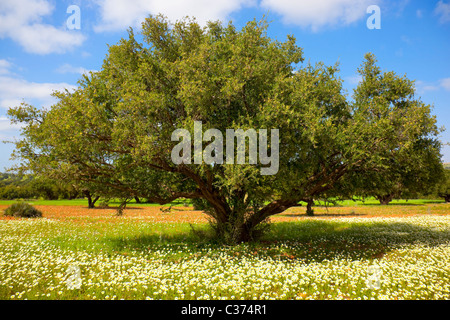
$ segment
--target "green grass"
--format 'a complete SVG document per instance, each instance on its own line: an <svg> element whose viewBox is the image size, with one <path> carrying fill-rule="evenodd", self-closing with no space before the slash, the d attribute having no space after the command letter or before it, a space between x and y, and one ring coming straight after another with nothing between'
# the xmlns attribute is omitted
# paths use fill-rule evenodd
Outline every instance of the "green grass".
<svg viewBox="0 0 450 320"><path fill-rule="evenodd" d="M33 205L37 205L60 206L87 206L88 202L87 199L81 199L65 200L67 199L59 200L53 200L31 199L26 199L25 201ZM134 200L128 201L129 205L146 207L147 206L160 206L159 204L149 203L138 203ZM17 200L0 200L0 205L9 205L17 202ZM113 207L117 207L121 204L120 200L116 199L109 202L109 206ZM181 199L172 203L173 206L180 206L184 203ZM101 202L101 199L94 204L98 207ZM170 204L165 205L169 206Z"/></svg>
<svg viewBox="0 0 450 320"><path fill-rule="evenodd" d="M364 200L346 200L338 201L334 204L329 202L319 201L315 201L315 206L331 206L329 207L338 206L361 206L359 205L368 206L380 206L380 202L374 198L368 198ZM444 199L395 199L389 203L390 206L401 205L424 205L436 203L445 203ZM301 202L302 205L306 205L307 203Z"/></svg>
<svg viewBox="0 0 450 320"><path fill-rule="evenodd" d="M329 202L326 203L322 201L315 201L315 206L327 206L331 207L338 206L378 206L380 205L379 201L374 198L366 198L368 199L355 201L351 200L346 200L338 201L334 204ZM87 206L87 199L59 200L28 199L27 202L33 205L78 206ZM393 206L398 205L423 205L437 203L444 203L444 200L440 199L397 199L392 201L389 205ZM178 206L191 205L191 201L188 199L184 200L179 199L163 206ZM156 206L160 206L159 204L149 203L137 203L134 199L129 201L129 205L140 207ZM17 202L17 200L0 200L0 205L9 205ZM109 206L116 207L121 203L119 199L109 201ZM101 199L95 203L97 207L101 203ZM304 206L307 204L304 202L299 202Z"/></svg>
<svg viewBox="0 0 450 320"><path fill-rule="evenodd" d="M306 219L294 222L273 223L270 231L261 241L233 246L225 246L214 241L206 224L197 224L193 227L187 223L148 223L124 217L100 222L87 219L84 223L43 219L34 220L20 219L0 221L0 299L229 299L450 299L450 270L448 266L450 259L450 216L424 216L401 218ZM375 263L381 271L380 289L371 286L368 270ZM68 286L71 265L80 269L81 287L73 289Z"/></svg>

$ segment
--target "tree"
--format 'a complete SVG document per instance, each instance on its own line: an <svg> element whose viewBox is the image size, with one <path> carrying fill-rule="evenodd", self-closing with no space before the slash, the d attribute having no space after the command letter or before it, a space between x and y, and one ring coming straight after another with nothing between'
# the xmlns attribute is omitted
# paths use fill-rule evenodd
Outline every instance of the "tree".
<svg viewBox="0 0 450 320"><path fill-rule="evenodd" d="M439 197L444 198L444 199L446 203L450 203L450 169L446 169L439 183L436 188L436 193Z"/></svg>
<svg viewBox="0 0 450 320"><path fill-rule="evenodd" d="M194 20L186 19L171 24L163 16L150 17L143 23L142 34L145 43L138 43L131 28L128 38L111 47L100 71L83 77L75 91L56 92L57 103L45 111L25 104L7 111L12 121L23 123L22 140L17 142L15 155L23 159L25 169L50 174L70 171L70 178L92 184L98 194L108 193L123 198L142 197L161 204L168 203L178 198L194 199L210 217L218 236L228 242L235 243L255 239L271 216L280 213L306 199L313 199L332 190L335 184L355 172L364 172L386 166L393 149L401 151L422 137L434 137L438 131L428 106L411 98L400 104L389 104L375 98L368 103L347 101L336 66L314 65L299 65L304 60L302 50L291 35L283 43L267 37L267 22L250 21L239 31L230 23L210 22L203 29ZM174 163L170 155L178 143L171 140L175 129L187 129L192 137L197 122L201 122L203 133L213 128L225 133L227 129L279 129L279 171L274 175L261 175L261 169L268 166L260 162L250 164L251 153L246 149L245 163ZM276 153L275 139L267 140L267 155ZM368 54L363 68L374 68L374 57ZM234 140L223 144L223 150L234 145ZM214 142L203 141L201 151Z"/></svg>
<svg viewBox="0 0 450 320"><path fill-rule="evenodd" d="M0 173L0 198L12 200L13 199L19 199L33 198L38 196L35 191L30 189L29 185L33 178L32 176L26 175L20 175L9 173Z"/></svg>
<svg viewBox="0 0 450 320"><path fill-rule="evenodd" d="M444 173L444 169L440 160L439 147L432 145L433 141L426 140L422 141L417 141L409 148L405 148L404 154L398 154L393 152L392 157L389 161L389 166L373 171L366 172L354 176L354 184L357 190L356 195L365 197L372 196L379 200L381 205L388 205L393 199L404 198L414 198L427 192L427 190L434 189L441 179Z"/></svg>
<svg viewBox="0 0 450 320"><path fill-rule="evenodd" d="M440 152L441 146L435 135L438 131L434 126L432 117L428 117L422 130L413 135L411 139L401 146L394 146L378 159L379 164L370 170L356 171L353 176L353 183L356 187L356 193L360 196L373 196L385 206L395 198L415 196L437 184L444 170L442 165ZM375 65L375 57L367 54L367 59L363 67L358 70L363 79L354 91L355 104L367 109L366 118L381 124L386 124L386 129L391 132L394 137L398 137L401 130L407 129L397 125L398 119L387 119L391 110L398 110L398 116L408 112L414 105L419 106L424 104L418 100L414 100L414 94L415 88L413 82L405 77L398 77L392 72L381 72L380 68ZM388 137L379 138L380 142ZM431 133L430 137L427 133Z"/></svg>

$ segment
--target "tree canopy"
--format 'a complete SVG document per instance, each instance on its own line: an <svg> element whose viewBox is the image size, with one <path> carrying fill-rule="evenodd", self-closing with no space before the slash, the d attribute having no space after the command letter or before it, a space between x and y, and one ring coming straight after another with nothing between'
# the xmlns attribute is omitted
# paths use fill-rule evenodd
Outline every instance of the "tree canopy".
<svg viewBox="0 0 450 320"><path fill-rule="evenodd" d="M435 126L435 118L430 116L426 106L419 100L414 98L414 86L412 81L405 77L398 77L392 72L382 72L375 64L374 56L367 54L365 64L358 70L362 78L353 95L356 104L367 110L365 117L374 119L377 124L375 131L380 124L384 127L385 133L391 132L394 140L402 136L405 129L418 130L416 133L412 133L407 141L399 141L400 145L385 149L386 153L379 154L373 169L354 173L353 188L352 192L362 196L374 196L383 204L388 204L393 198L402 196L407 197L413 196L437 184L443 174L443 167L440 153L441 145L435 136L440 132ZM385 139L389 139L389 135L375 140L374 148ZM408 121L414 121L421 118L422 124L408 124ZM418 112L423 114L412 115L411 112Z"/></svg>
<svg viewBox="0 0 450 320"><path fill-rule="evenodd" d="M24 104L8 111L12 121L24 123L21 141L17 142L15 154L23 160L22 169L88 184L98 194L127 198L137 196L163 204L181 197L192 199L203 204L220 236L231 243L252 240L262 222L306 199L313 199L322 194L340 194L334 184L364 173L378 172L392 168L392 163L407 158L415 147L425 144L434 158L439 155L436 120L430 113L430 107L414 97L413 82L392 72L381 73L372 54L367 54L359 71L363 80L355 91L353 100L348 99L343 89L337 66L303 64L303 52L292 35L283 42L272 39L266 33L268 25L265 21L250 21L239 31L230 23L210 22L203 28L192 18L171 23L162 16L149 16L142 25L142 44L130 28L128 38L110 47L100 71L82 77L76 91L55 92L58 102L46 110ZM194 134L194 121L202 123L202 130L215 129L225 133L227 129L279 129L279 171L273 175L261 175L262 163L249 164L172 163L171 152L177 143L170 139L174 130L182 128ZM269 140L268 153L274 150ZM203 140L202 149L210 143Z"/></svg>

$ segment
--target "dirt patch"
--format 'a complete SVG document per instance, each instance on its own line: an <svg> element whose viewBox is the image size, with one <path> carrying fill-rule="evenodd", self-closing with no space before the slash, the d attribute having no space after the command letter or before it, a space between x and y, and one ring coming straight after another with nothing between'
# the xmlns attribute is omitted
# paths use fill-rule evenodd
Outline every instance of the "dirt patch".
<svg viewBox="0 0 450 320"><path fill-rule="evenodd" d="M35 207L42 212L45 218L67 221L78 222L97 222L101 221L118 222L128 219L143 221L154 222L204 223L208 221L208 216L201 211L197 211L190 207L173 207L170 211L167 207L157 206L127 207L124 211L124 216L116 217L116 208L98 208L90 209L85 206L64 206L36 205ZM446 204L428 204L430 205L407 206L365 206L343 207L314 207L315 215L313 219L348 218L397 217L402 217L431 214L436 215L446 215L450 214L450 205ZM306 207L295 207L270 218L272 222L283 221L295 221L301 219L310 219L312 218L305 215ZM5 217L0 214L0 220L15 219L10 217ZM0 205L0 210L6 209L8 205Z"/></svg>

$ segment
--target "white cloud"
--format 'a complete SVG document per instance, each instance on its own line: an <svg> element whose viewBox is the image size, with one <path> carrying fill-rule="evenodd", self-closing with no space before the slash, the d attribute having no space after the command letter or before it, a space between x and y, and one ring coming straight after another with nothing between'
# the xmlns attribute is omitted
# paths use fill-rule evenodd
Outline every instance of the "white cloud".
<svg viewBox="0 0 450 320"><path fill-rule="evenodd" d="M85 68L81 67L76 67L66 63L62 65L56 69L56 72L64 74L67 73L86 74L87 74L91 71L94 72L97 70L89 70Z"/></svg>
<svg viewBox="0 0 450 320"><path fill-rule="evenodd" d="M0 75L8 74L10 72L9 70L11 67L11 63L8 61L4 59L0 59Z"/></svg>
<svg viewBox="0 0 450 320"><path fill-rule="evenodd" d="M439 18L439 22L441 23L445 23L450 22L450 3L446 3L442 0L438 2L434 11L434 13L440 16Z"/></svg>
<svg viewBox="0 0 450 320"><path fill-rule="evenodd" d="M305 28L311 28L312 31L317 31L325 27L340 25L343 26L348 25L365 17L369 17L366 12L368 6L378 4L380 0L362 0L358 1L350 0L319 0L307 1L285 0L262 0L260 5L281 15L285 23L298 25Z"/></svg>
<svg viewBox="0 0 450 320"><path fill-rule="evenodd" d="M209 20L224 20L231 13L239 10L245 6L251 6L256 4L256 0L217 0L213 1L209 0L167 0L163 1L157 0L138 0L134 1L122 0L98 0L96 1L100 8L100 13L101 21L93 28L96 32L125 30L129 27L140 27L143 20L150 14L157 14L161 13L168 17L169 21L175 21L187 16L195 17L199 23L203 24Z"/></svg>
<svg viewBox="0 0 450 320"><path fill-rule="evenodd" d="M56 101L50 94L55 90L63 90L66 88L70 90L76 88L75 86L65 83L43 83L31 82L9 76L0 76L0 108L7 108L19 105L23 101L31 103L35 101L47 107Z"/></svg>
<svg viewBox="0 0 450 320"><path fill-rule="evenodd" d="M0 38L10 38L24 48L26 52L39 54L62 53L82 44L85 39L84 35L76 31L59 28L42 22L43 17L50 15L55 8L46 0L1 0L0 5Z"/></svg>
<svg viewBox="0 0 450 320"><path fill-rule="evenodd" d="M10 119L4 116L0 116L0 132L17 130L23 127L23 124L11 124Z"/></svg>
<svg viewBox="0 0 450 320"><path fill-rule="evenodd" d="M43 83L31 82L20 78L15 74L10 71L14 65L5 59L0 59L0 109L5 109L12 107L19 106L23 101L34 105L38 107L43 106L47 107L56 102L55 98L50 95L55 90L59 90L61 91L65 89L72 90L76 88L75 86L65 83ZM9 118L0 115L0 140L6 140L10 141L15 139L18 135L22 124L11 124Z"/></svg>
<svg viewBox="0 0 450 320"><path fill-rule="evenodd" d="M5 73L0 75L0 108L6 108L18 106L20 103L24 101L28 103L40 104L36 106L49 106L55 102L55 99L50 94L55 90L61 91L65 89L72 90L76 88L76 86L61 82L62 83L45 83L31 82L17 77L9 72L12 65L5 60L0 60L0 69L3 64L5 67Z"/></svg>
<svg viewBox="0 0 450 320"><path fill-rule="evenodd" d="M450 91L450 78L444 78L432 83L428 83L420 80L415 82L416 91L420 94L423 94L427 92L442 90Z"/></svg>

